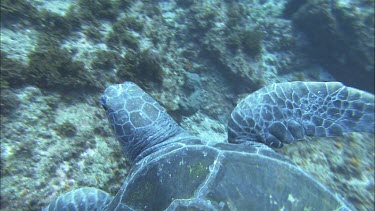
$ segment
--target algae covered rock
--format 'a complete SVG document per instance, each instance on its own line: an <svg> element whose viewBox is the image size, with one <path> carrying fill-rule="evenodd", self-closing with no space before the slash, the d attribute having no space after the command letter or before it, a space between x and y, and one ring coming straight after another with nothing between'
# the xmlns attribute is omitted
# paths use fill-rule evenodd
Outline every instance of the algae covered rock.
<svg viewBox="0 0 375 211"><path fill-rule="evenodd" d="M100 0L95 1L89 0L79 0L78 3L82 16L83 19L90 20L100 19L115 20L119 13L120 12L119 8L124 8L129 6L131 2L131 0L120 0L116 1Z"/></svg>
<svg viewBox="0 0 375 211"><path fill-rule="evenodd" d="M11 27L14 22L18 22L20 21L24 22L29 21L35 21L37 18L37 10L30 2L22 0L2 0L0 10L1 18L0 18L2 26L4 25L7 26Z"/></svg>
<svg viewBox="0 0 375 211"><path fill-rule="evenodd" d="M0 104L0 115L6 115L19 106L20 101L16 94L12 90L11 88L20 87L25 80L23 73L25 72L25 67L22 63L12 59L8 58L5 53L1 50L0 57L0 64L1 68L0 75L0 87L1 91Z"/></svg>
<svg viewBox="0 0 375 211"><path fill-rule="evenodd" d="M292 0L286 4L284 14L287 18L291 18L298 30L302 31L310 42L309 49L311 55L320 61L320 63L324 66L339 80L356 87L372 92L374 92L374 26L374 1L339 1L317 0L306 0L302 1Z"/></svg>
<svg viewBox="0 0 375 211"><path fill-rule="evenodd" d="M13 59L7 57L7 55L5 52L1 51L0 56L0 64L1 68L0 75L0 85L1 89L5 88L18 86L22 84L24 82L25 78L23 74L26 68L24 64Z"/></svg>
<svg viewBox="0 0 375 211"><path fill-rule="evenodd" d="M86 87L98 88L94 80L85 68L83 63L78 61L73 61L71 54L67 50L59 48L58 46L49 46L45 49L39 46L37 50L33 52L29 55L28 69L27 76L27 82L41 88L49 88L69 90Z"/></svg>
<svg viewBox="0 0 375 211"><path fill-rule="evenodd" d="M20 102L20 101L16 94L9 89L3 89L2 87L1 91L0 106L0 114L2 115L6 115L8 114L16 108L17 108Z"/></svg>
<svg viewBox="0 0 375 211"><path fill-rule="evenodd" d="M136 81L142 83L149 81L160 83L163 77L163 70L162 70L160 58L157 52L147 49L140 52L130 51L126 54L121 65L119 66L119 70L116 75L121 79L130 80Z"/></svg>
<svg viewBox="0 0 375 211"><path fill-rule="evenodd" d="M72 137L76 135L77 131L77 130L76 126L72 123L68 121L66 121L61 124L58 125L56 129L57 133L61 136L68 137Z"/></svg>
<svg viewBox="0 0 375 211"><path fill-rule="evenodd" d="M116 64L118 64L121 58L121 55L115 51L111 51L99 50L95 52L95 59L92 61L91 66L94 68L105 69L114 68Z"/></svg>
<svg viewBox="0 0 375 211"><path fill-rule="evenodd" d="M247 30L242 33L242 45L246 53L252 56L255 56L261 53L261 44L263 37L263 36L262 32L258 31L253 31Z"/></svg>

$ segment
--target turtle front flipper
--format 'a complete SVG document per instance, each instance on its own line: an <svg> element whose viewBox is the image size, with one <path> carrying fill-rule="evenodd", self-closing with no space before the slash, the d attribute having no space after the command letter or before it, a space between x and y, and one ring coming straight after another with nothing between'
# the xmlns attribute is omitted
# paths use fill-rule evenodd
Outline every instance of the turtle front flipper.
<svg viewBox="0 0 375 211"><path fill-rule="evenodd" d="M73 210L86 210L95 211L104 210L105 206L109 204L112 200L114 198L107 193L99 189L86 187L87 188L82 188L74 190L60 196L45 208L43 211L50 211Z"/></svg>
<svg viewBox="0 0 375 211"><path fill-rule="evenodd" d="M232 113L228 126L228 141L234 143L240 143L246 141L255 141L263 143L273 147L282 147L284 143L290 143L307 136L332 137L339 136L345 133L354 132L361 132L374 133L374 95L354 88L344 86L343 84L336 82L288 82L284 83L274 84L263 88L251 94L239 103Z"/></svg>

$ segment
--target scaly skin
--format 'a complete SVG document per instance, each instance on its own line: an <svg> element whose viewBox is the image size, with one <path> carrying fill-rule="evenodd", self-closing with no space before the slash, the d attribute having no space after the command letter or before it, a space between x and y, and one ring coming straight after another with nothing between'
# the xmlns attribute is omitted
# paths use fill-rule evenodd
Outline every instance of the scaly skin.
<svg viewBox="0 0 375 211"><path fill-rule="evenodd" d="M228 138L230 143L241 143L247 141L254 141L263 143L269 146L281 148L284 143L291 143L306 136L333 137L340 136L344 133L355 132L361 132L374 133L374 95L354 88L344 86L343 84L336 82L289 82L285 83L274 84L263 88L251 94L240 102L231 114L231 118L228 125Z"/></svg>
<svg viewBox="0 0 375 211"><path fill-rule="evenodd" d="M240 195L246 194L247 186L253 187L262 184L266 186L285 189L281 186L288 182L288 186L299 185L295 180L304 180L308 186L307 191L293 198L297 203L299 199L316 204L316 200L331 199L342 206L338 210L350 210L342 201L322 185L293 164L288 162L280 155L261 147L263 144L244 146L246 145L223 144L210 147L197 144L189 148L187 142L194 142L194 138L187 133L166 113L165 109L135 84L131 82L109 86L101 98L101 104L106 111L109 122L123 150L124 154L133 164L134 169L147 172L140 176L135 172L130 172L130 178L137 179L153 175L146 170L157 163L150 164L145 160L163 156L169 158L164 150L172 148L203 153L203 160L208 159L204 151L209 149L219 154L237 154L243 156L245 160L236 160L233 166L222 166L221 161L215 159L216 173L221 169L230 168L244 164L242 168L251 166L262 172L258 178L255 174L251 174L258 182L254 184L249 181L230 181L241 177L248 178L248 171L243 172L238 169L228 172L234 174L228 181L223 181L217 184L216 188L225 187L231 187L235 184L242 183L236 190L241 190ZM307 136L338 136L352 131L374 133L374 95L334 82L291 82L276 84L265 87L250 95L237 106L232 113L228 128L229 142L237 143L257 141L275 147L281 147L283 143L289 143ZM43 210L65 210L69 209L84 210L132 210L127 204L123 202L126 189L132 180L127 178L123 186L115 197L95 188L83 188L72 191L59 197ZM258 200L250 205L260 205L267 204L271 207L277 204L268 202L269 198L267 194L273 193L277 198L280 193L272 189L260 194L266 198L253 198ZM184 155L178 154L178 157L187 159L180 161L175 157L167 163L177 162L180 166L189 161L193 161L191 155L185 153ZM177 175L181 169L173 165L169 170ZM291 188L288 193L292 194L298 192L301 188ZM280 206L290 205L289 201L280 201ZM182 205L189 200L175 199ZM256 161L260 165L254 165L247 164ZM171 182L178 180L183 178L172 178ZM197 203L203 202L199 198L195 198ZM201 171L207 166L201 164ZM212 178L208 183L217 181ZM167 187L172 191L176 187ZM237 206L241 202L236 202L233 206ZM160 163L167 170L165 163ZM203 150L192 150L199 147ZM273 169L275 165L277 161L277 169ZM247 197L241 203L246 203ZM258 199L266 200L261 203ZM288 178L295 178L291 182ZM225 190L219 192L226 194ZM263 186L257 191L262 191ZM316 190L311 192L311 187ZM310 197L315 197L314 202ZM267 163L264 159L270 159ZM269 167L261 169L265 165ZM209 202L208 207L213 206ZM131 195L135 192L126 193ZM333 202L329 201L328 206Z"/></svg>

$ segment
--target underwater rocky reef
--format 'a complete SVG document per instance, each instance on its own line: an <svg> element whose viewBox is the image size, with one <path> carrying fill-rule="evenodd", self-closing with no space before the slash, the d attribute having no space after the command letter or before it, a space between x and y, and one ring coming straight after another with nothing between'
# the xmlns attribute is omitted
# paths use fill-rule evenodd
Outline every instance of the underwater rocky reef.
<svg viewBox="0 0 375 211"><path fill-rule="evenodd" d="M21 0L1 0L1 76L0 80L1 92L0 106L1 124L1 210L39 210L63 193L84 186L99 188L115 195L128 173L129 164L121 154L121 150L111 131L99 102L99 96L108 84L133 81L149 93L189 132L211 142L226 141L226 125L231 111L244 96L262 87L276 82L295 81L339 81L347 85L374 93L374 0L215 0L209 1L187 0ZM341 138L311 138L276 151L287 156L348 200L359 210L374 210L374 135L354 133Z"/></svg>

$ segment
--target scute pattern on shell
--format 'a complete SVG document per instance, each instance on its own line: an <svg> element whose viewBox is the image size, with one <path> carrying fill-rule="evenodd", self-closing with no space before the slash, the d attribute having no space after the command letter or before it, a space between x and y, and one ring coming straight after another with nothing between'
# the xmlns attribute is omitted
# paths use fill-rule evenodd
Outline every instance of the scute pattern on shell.
<svg viewBox="0 0 375 211"><path fill-rule="evenodd" d="M144 209L161 210L193 209L226 210L232 209L243 210L247 209L254 210L302 210L306 209L323 210L352 210L351 206L339 196L286 158L265 145L281 147L283 143L290 143L305 136L336 136L348 132L374 132L374 95L333 82L293 82L276 84L265 87L250 95L238 104L232 113L228 128L229 143L222 143L211 146L203 144L201 140L190 135L179 126L156 101L135 84L131 82L109 86L101 98L101 104L106 111L109 122L123 150L124 154L133 164L128 176L116 196L112 198L109 194L94 188L84 188L72 191L61 196L49 205L45 210L63 210L67 209L86 210L140 210Z"/></svg>

